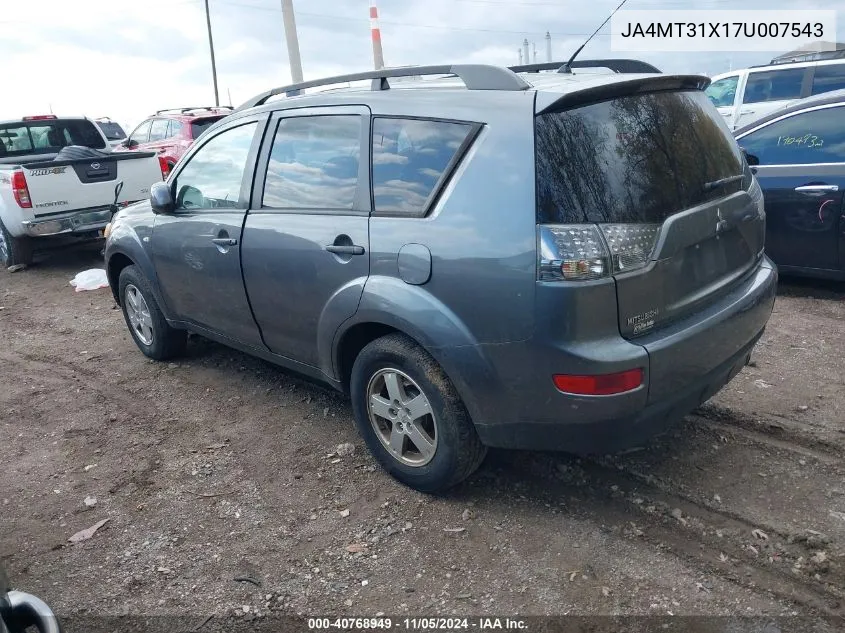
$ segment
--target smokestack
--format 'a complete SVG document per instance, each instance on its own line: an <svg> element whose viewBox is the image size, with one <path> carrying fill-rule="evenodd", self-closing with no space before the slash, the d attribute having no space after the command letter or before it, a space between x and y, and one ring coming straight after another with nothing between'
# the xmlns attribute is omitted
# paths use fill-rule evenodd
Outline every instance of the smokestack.
<svg viewBox="0 0 845 633"><path fill-rule="evenodd" d="M547 62L552 62L552 54L551 39L550 32L547 31L545 36L546 44L546 52Z"/></svg>
<svg viewBox="0 0 845 633"><path fill-rule="evenodd" d="M523 44L524 57L526 65L532 63L530 62L529 45L527 38L525 38Z"/></svg>
<svg viewBox="0 0 845 633"><path fill-rule="evenodd" d="M521 47L519 49L518 47L519 61L519 65L523 65L523 51Z"/></svg>
<svg viewBox="0 0 845 633"><path fill-rule="evenodd" d="M375 0L370 0L370 20L372 44L373 48L374 68L377 70L384 68L384 62L381 39L380 29L378 23L378 11Z"/></svg>
<svg viewBox="0 0 845 633"><path fill-rule="evenodd" d="M537 64L537 58L536 43L532 42L533 63Z"/></svg>

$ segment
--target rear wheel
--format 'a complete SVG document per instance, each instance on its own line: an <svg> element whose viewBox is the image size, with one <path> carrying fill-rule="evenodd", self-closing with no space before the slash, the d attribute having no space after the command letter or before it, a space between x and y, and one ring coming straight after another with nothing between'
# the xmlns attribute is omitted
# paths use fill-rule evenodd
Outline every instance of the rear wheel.
<svg viewBox="0 0 845 633"><path fill-rule="evenodd" d="M28 265L32 263L33 253L31 240L28 236L16 237L11 235L0 219L0 261L5 267L9 267L17 265Z"/></svg>
<svg viewBox="0 0 845 633"><path fill-rule="evenodd" d="M399 333L374 340L361 351L353 366L350 387L354 417L359 430L372 453L389 473L404 484L424 492L435 492L455 485L473 473L483 460L486 451L457 392L443 370L431 356L409 338Z"/></svg>
<svg viewBox="0 0 845 633"><path fill-rule="evenodd" d="M130 265L122 270L119 277L119 292L120 302L126 323L136 344L145 355L156 360L165 360L184 353L188 334L183 330L177 330L168 324L158 305L146 279L136 266Z"/></svg>

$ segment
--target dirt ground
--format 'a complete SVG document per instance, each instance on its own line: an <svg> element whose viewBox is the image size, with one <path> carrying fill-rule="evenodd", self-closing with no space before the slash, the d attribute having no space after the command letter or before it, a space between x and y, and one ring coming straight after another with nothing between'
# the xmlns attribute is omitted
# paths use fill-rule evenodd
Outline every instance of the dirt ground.
<svg viewBox="0 0 845 633"><path fill-rule="evenodd" d="M845 285L784 280L770 325L749 366L719 395L666 436L624 455L585 460L558 454L494 451L473 478L442 498L407 490L379 470L356 434L347 400L264 363L194 336L186 358L171 364L148 361L135 347L108 290L75 293L68 282L78 271L101 265L97 246L54 253L23 273L0 273L0 499L0 557L17 587L36 594L62 614L188 614L260 618L279 613L376 615L541 614L842 616L845 612ZM108 518L92 539L72 546L70 536ZM352 455L336 453L343 442L355 445Z"/></svg>

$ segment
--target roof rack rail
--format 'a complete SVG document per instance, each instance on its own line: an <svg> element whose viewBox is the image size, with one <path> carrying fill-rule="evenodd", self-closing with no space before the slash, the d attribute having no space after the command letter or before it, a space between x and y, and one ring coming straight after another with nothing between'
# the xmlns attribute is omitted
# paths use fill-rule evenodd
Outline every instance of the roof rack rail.
<svg viewBox="0 0 845 633"><path fill-rule="evenodd" d="M639 60L629 59L599 59L595 60L581 60L572 62L569 66L571 68L607 68L617 73L660 73L661 71L651 64ZM566 62L547 62L543 63L527 64L509 67L510 70L516 73L526 72L530 73L545 70L554 70L559 69L564 66Z"/></svg>
<svg viewBox="0 0 845 633"><path fill-rule="evenodd" d="M373 80L371 90L386 90L390 88L387 79L392 78L431 75L454 75L461 79L468 90L493 90L516 91L525 90L531 86L506 67L480 64L458 64L456 65L437 65L382 69L301 82L272 89L254 97L238 107L236 111L262 105L271 97L282 94L295 97L303 89L369 79Z"/></svg>
<svg viewBox="0 0 845 633"><path fill-rule="evenodd" d="M177 108L170 108L158 110L155 114L158 115L167 112L174 112L185 113L190 111L201 110L215 110L224 109L233 110L233 106L222 105L218 106L205 106Z"/></svg>

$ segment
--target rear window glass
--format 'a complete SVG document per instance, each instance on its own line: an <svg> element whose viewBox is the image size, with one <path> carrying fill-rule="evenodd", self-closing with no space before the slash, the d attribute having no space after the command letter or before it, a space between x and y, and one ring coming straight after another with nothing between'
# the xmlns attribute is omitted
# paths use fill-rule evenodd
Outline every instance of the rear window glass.
<svg viewBox="0 0 845 633"><path fill-rule="evenodd" d="M746 104L771 101L795 99L800 98L805 71L804 67L798 69L755 72L748 74L743 100Z"/></svg>
<svg viewBox="0 0 845 633"><path fill-rule="evenodd" d="M34 154L58 153L61 148L71 145L80 145L102 150L107 145L93 123L86 120L62 121L42 121L37 121L0 125L0 156L16 156Z"/></svg>
<svg viewBox="0 0 845 633"><path fill-rule="evenodd" d="M224 117L222 115L217 117L209 117L195 120L191 124L192 138L196 139L209 127Z"/></svg>
<svg viewBox="0 0 845 633"><path fill-rule="evenodd" d="M110 122L98 121L97 124L103 132L108 140L119 140L125 138L125 132L117 122Z"/></svg>
<svg viewBox="0 0 845 633"><path fill-rule="evenodd" d="M536 158L538 217L539 223L630 222L662 223L665 218L677 212L739 190L741 182L709 190L704 184L743 173L742 155L721 117L703 92L662 92L620 98L565 111L541 114L536 119Z"/></svg>
<svg viewBox="0 0 845 633"><path fill-rule="evenodd" d="M837 65L816 66L812 86L812 94L814 95L845 88L845 64Z"/></svg>
<svg viewBox="0 0 845 633"><path fill-rule="evenodd" d="M375 213L381 215L420 216L425 213L428 201L450 164L472 129L472 124L427 120L417 120L390 118L376 118L373 123L372 156L373 168L372 173Z"/></svg>

